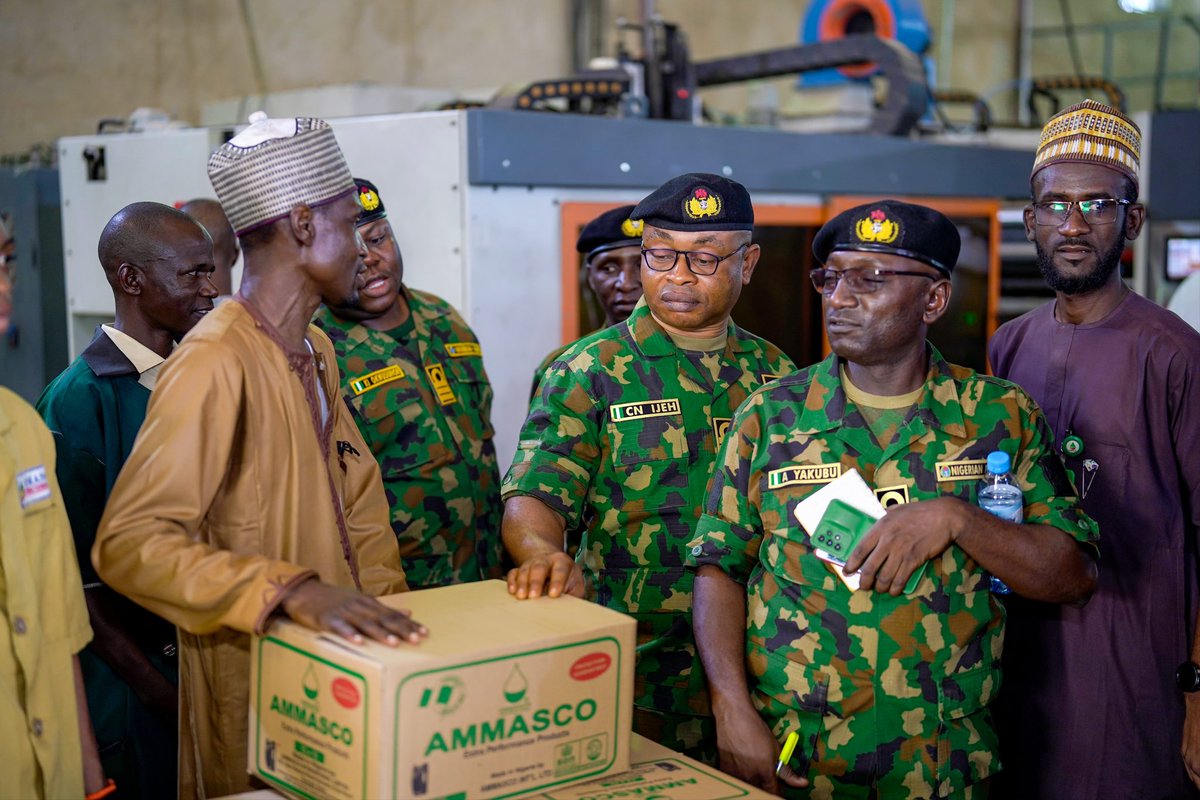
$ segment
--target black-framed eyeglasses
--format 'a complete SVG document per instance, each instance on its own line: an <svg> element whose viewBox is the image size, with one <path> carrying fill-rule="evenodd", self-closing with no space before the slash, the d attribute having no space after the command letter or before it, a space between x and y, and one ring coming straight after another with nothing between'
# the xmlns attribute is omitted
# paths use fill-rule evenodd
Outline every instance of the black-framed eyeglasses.
<svg viewBox="0 0 1200 800"><path fill-rule="evenodd" d="M681 251L670 248L642 248L641 252L644 262L649 269L659 272L670 271L676 264L679 256L683 255L690 271L697 275L707 276L715 274L721 262L730 258L749 246L748 242L742 244L732 252L724 256L719 256L715 254L703 251Z"/></svg>
<svg viewBox="0 0 1200 800"><path fill-rule="evenodd" d="M1043 226L1060 226L1067 220L1073 208L1078 208L1084 220L1089 224L1108 224L1116 221L1118 207L1130 205L1132 201L1125 199L1099 198L1079 201L1049 201L1032 203L1036 224Z"/></svg>
<svg viewBox="0 0 1200 800"><path fill-rule="evenodd" d="M826 268L815 268L810 271L810 277L816 290L825 295L832 295L840 282L844 282L850 291L856 294L868 294L879 290L886 282L886 276L896 275L922 277L935 281L942 278L922 272L894 270L874 268L855 268L843 270L834 270Z"/></svg>

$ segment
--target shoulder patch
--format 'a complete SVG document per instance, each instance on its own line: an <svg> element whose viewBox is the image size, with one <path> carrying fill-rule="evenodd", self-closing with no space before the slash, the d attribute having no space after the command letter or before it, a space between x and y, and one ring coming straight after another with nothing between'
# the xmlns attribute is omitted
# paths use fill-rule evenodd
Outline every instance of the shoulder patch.
<svg viewBox="0 0 1200 800"><path fill-rule="evenodd" d="M349 384L351 390L357 396L385 384L405 377L405 371L398 365L392 365L351 380Z"/></svg>
<svg viewBox="0 0 1200 800"><path fill-rule="evenodd" d="M51 489L48 479L45 465L39 465L17 473L16 480L20 503L22 509L51 497Z"/></svg>
<svg viewBox="0 0 1200 800"><path fill-rule="evenodd" d="M480 344L476 342L454 342L445 344L445 348L448 355L453 358L472 357L481 357L482 353Z"/></svg>

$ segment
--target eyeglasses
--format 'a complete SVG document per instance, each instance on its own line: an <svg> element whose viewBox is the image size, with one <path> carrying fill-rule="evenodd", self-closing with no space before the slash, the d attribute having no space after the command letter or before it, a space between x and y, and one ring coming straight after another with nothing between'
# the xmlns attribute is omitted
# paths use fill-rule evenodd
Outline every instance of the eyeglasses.
<svg viewBox="0 0 1200 800"><path fill-rule="evenodd" d="M873 268L857 268L842 270L833 270L825 268L817 268L810 271L810 277L816 290L827 296L832 295L840 282L844 282L848 289L855 294L868 294L878 291L886 282L883 276L897 275L906 276L924 277L936 282L940 277L921 272L893 270Z"/></svg>
<svg viewBox="0 0 1200 800"><path fill-rule="evenodd" d="M676 264L680 255L684 256L689 269L693 274L707 276L715 274L721 262L732 257L748 246L750 243L744 243L732 252L724 256L719 256L715 254L702 251L681 251L669 248L643 248L641 252L646 266L653 271L662 272L670 271Z"/></svg>
<svg viewBox="0 0 1200 800"><path fill-rule="evenodd" d="M1044 226L1058 226L1066 222L1073 208L1078 208L1084 220L1089 224L1109 224L1116 220L1118 207L1130 205L1132 201L1125 199L1103 198L1079 201L1052 201L1032 203L1036 224Z"/></svg>

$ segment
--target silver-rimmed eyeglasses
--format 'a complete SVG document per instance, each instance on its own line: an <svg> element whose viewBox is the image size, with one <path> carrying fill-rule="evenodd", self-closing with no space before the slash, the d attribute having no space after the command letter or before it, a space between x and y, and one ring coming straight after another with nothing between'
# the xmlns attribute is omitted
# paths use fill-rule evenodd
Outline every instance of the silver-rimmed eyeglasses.
<svg viewBox="0 0 1200 800"><path fill-rule="evenodd" d="M1132 204L1129 199L1099 198L1079 201L1049 201L1032 203L1036 224L1043 226L1060 226L1067 220L1073 208L1078 208L1083 218L1089 225L1113 223L1117 217L1117 208Z"/></svg>

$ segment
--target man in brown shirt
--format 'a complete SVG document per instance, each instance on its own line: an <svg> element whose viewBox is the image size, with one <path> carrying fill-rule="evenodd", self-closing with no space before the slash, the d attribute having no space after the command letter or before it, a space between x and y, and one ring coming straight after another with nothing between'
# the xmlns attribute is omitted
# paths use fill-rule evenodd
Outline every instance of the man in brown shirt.
<svg viewBox="0 0 1200 800"><path fill-rule="evenodd" d="M360 642L365 636L393 645L421 640L425 628L370 597L406 590L377 465L338 396L339 379L330 340L308 322L320 302L350 303L360 287L363 247L354 230L359 208L350 174L328 124L310 118L271 120L256 113L250 127L214 152L209 161L209 177L242 242L246 269L239 293L207 316L180 345L162 370L139 437L113 490L92 555L104 582L180 627L180 795L220 796L252 788L246 773L250 633L264 631L274 613Z"/></svg>

